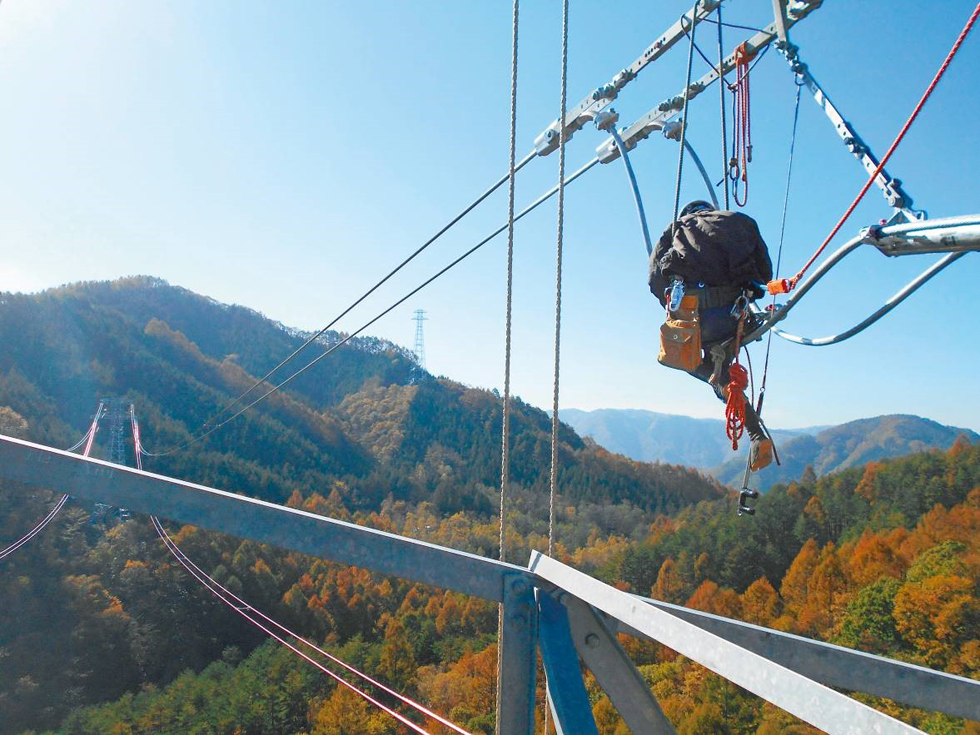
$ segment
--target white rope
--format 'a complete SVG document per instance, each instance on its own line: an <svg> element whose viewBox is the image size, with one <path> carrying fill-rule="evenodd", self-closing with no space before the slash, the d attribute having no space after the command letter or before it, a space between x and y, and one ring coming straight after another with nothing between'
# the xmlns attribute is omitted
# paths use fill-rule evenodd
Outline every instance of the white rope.
<svg viewBox="0 0 980 735"><path fill-rule="evenodd" d="M502 409L502 446L499 533L499 561L506 561L505 536L505 508L506 490L509 483L509 434L510 412L510 385L512 338L513 257L514 245L515 180L513 174L516 163L516 116L517 94L518 36L519 0L514 0L513 7L511 87L510 144L509 166L511 174L509 178L508 200L506 300L504 387Z"/></svg>
<svg viewBox="0 0 980 735"><path fill-rule="evenodd" d="M548 555L553 557L554 545L555 503L558 467L559 396L560 376L561 289L562 281L564 207L565 152L566 134L565 119L567 104L567 78L568 0L563 1L560 112L558 197L557 212L556 282L554 360L552 423L550 484L549 493L549 520Z"/></svg>
<svg viewBox="0 0 980 735"><path fill-rule="evenodd" d="M507 261L504 387L502 409L502 436L501 481L499 505L499 558L501 562L506 560L505 532L506 492L509 481L510 370L511 366L512 324L513 266L515 207L516 127L519 12L519 0L513 0L512 38L511 97L508 204L508 236ZM502 603L498 607L496 733L500 733L503 705L500 694L503 679L504 607Z"/></svg>

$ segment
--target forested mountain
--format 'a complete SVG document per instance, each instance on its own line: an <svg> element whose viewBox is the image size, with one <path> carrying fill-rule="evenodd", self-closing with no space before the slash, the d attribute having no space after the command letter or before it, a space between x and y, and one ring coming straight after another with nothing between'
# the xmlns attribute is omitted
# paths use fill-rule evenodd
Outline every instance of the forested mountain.
<svg viewBox="0 0 980 735"><path fill-rule="evenodd" d="M666 461L693 467L714 468L732 458L731 442L726 437L723 419L702 419L637 409L598 409L590 411L569 408L560 410L559 417L581 435L590 437L605 448L640 461ZM780 445L795 437L813 433L819 429L777 430L772 431L775 439ZM719 415L723 416L723 404L719 403Z"/></svg>
<svg viewBox="0 0 980 735"><path fill-rule="evenodd" d="M819 475L881 459L934 449L948 449L962 433L972 441L980 440L980 435L968 429L946 426L931 420L912 415L887 415L853 421L833 427L818 427L786 430L772 429L783 466L772 466L755 478L760 488L766 489L779 482L788 482L798 479L808 465ZM702 468L726 484L741 483L745 465L744 445L737 455L733 454L722 419L701 419L634 409L599 409L591 411L562 409L560 417L581 435L591 437L603 447L641 461L664 461Z"/></svg>
<svg viewBox="0 0 980 735"><path fill-rule="evenodd" d="M347 484L357 507L376 508L384 497L428 501L435 492L446 510L489 505L488 493L499 476L499 401L491 392L472 389L423 373L407 351L381 339L357 338L263 403L202 441L154 464L153 470L282 502L295 490L323 490L339 479ZM107 395L135 405L144 429L144 441L150 451L182 444L229 402L301 344L305 337L246 308L224 305L152 278L135 278L106 283L83 283L34 295L4 294L0 311L0 403L28 419L31 438L57 446L70 444L85 429L98 399ZM608 502L628 501L650 511L669 511L718 494L718 485L692 471L665 465L636 464L583 442L575 433L563 426L560 483L572 499ZM546 414L517 400L513 414L514 481L539 488L547 481L550 423ZM338 333L329 332L296 361L301 364L338 340ZM445 498L449 484L456 488L453 500Z"/></svg>
<svg viewBox="0 0 980 735"><path fill-rule="evenodd" d="M980 679L980 446L963 437L945 453L934 450L777 485L758 501L755 517L738 517L715 481L679 466L643 464L610 454L565 428L562 438L556 557L623 589ZM396 733L400 726L243 622L176 564L142 516L111 527L91 524L88 509L71 502L46 531L0 565L0 733L51 730L62 733ZM499 398L422 373L403 350L382 341L364 340L337 351L312 377L172 458L156 460L147 468L477 553L496 555L498 539L493 497L499 465ZM224 306L147 278L106 284L84 284L30 296L0 296L0 430L61 446L75 442L102 396L136 404L149 450L184 442L200 424L303 339L245 309ZM496 667L496 608L482 601L184 526L171 529L178 544L201 568L252 605L475 733L492 733ZM659 646L622 638L679 733L810 733L814 730ZM547 545L548 416L517 400L514 410L514 465L507 552L515 560ZM19 537L51 508L56 494L0 485L0 543ZM979 725L874 699L874 705L929 732L980 734ZM601 735L625 733L607 698L586 678Z"/></svg>
<svg viewBox="0 0 980 735"><path fill-rule="evenodd" d="M581 546L559 544L560 559L626 590L980 679L980 448L963 441L944 454L934 451L783 485L759 499L756 517L737 517L730 501L708 501L652 523L640 539L595 533ZM137 680L142 666L192 667L163 689L149 683L109 704L75 710L58 728L58 733L159 732L395 733L396 726L281 648L260 644L227 612L215 609L192 580L169 564L143 524L127 522L72 558L77 573L63 577L67 611L59 614L77 626L70 640L76 651L73 694L77 702L102 672L86 653L103 645L118 668ZM475 733L493 733L492 709L495 674L495 609L485 603L185 528L177 537L183 548L226 584L348 660L423 701ZM623 642L679 733L809 734L818 732L662 647L625 637ZM429 540L477 549L494 537L495 527L465 513L441 519L427 506L412 511L397 502L357 521L411 534L421 529ZM867 697L863 700L930 733L980 734L980 725ZM601 735L626 734L608 699L586 678ZM294 501L311 510L347 517L337 494ZM17 572L22 580L63 540L51 534ZM6 598L19 607L31 584L21 581ZM24 676L15 682L20 695L39 682ZM522 543L535 541L518 523ZM169 642L166 651L152 644L160 637Z"/></svg>
<svg viewBox="0 0 980 735"><path fill-rule="evenodd" d="M771 466L757 476L761 488L765 489L779 482L790 482L799 478L808 465L819 475L862 465L872 461L935 449L949 449L961 435L973 442L980 440L980 435L968 429L946 426L917 416L903 415L887 415L853 421L808 435L785 439L777 445L781 464ZM733 485L741 482L745 464L743 459L731 459L710 472L721 481Z"/></svg>
<svg viewBox="0 0 980 735"><path fill-rule="evenodd" d="M500 400L492 392L468 388L421 372L408 352L386 341L359 337L296 382L204 440L166 457L148 460L148 469L273 501L303 504L317 511L414 534L440 529L449 517L466 531L446 532L443 542L496 556L496 496L499 473ZM100 398L135 408L150 452L180 445L259 376L301 344L305 337L242 307L226 306L155 279L136 278L107 283L78 284L34 295L0 294L0 430L64 448L82 435ZM261 640L205 598L170 561L142 518L107 531L89 523L89 509L72 503L46 532L0 566L0 732L55 726L71 707L102 701L144 688L165 685L186 668L197 671L217 660L234 663ZM348 570L227 538L186 532L184 540L199 538L200 556L217 577L271 609L281 608L284 593L295 587L287 615L311 635L346 643L356 636L369 648L381 641L410 587L357 572L346 582ZM576 548L611 533L638 539L657 513L673 513L695 502L722 496L717 482L686 467L639 463L611 454L563 427L561 435L559 539ZM525 558L546 534L550 418L517 399L512 410L512 558ZM0 546L21 536L51 508L53 496L39 491L28 495L0 485ZM419 664L440 665L486 643L493 626L476 636L473 622L456 639L438 634ZM307 358L336 342L340 335L328 332ZM103 431L92 456L106 457ZM378 603L363 586L381 585Z"/></svg>

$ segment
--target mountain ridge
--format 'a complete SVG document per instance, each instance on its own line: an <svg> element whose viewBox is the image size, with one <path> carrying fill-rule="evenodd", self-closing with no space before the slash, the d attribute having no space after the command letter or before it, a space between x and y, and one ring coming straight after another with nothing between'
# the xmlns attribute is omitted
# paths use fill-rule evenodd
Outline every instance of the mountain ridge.
<svg viewBox="0 0 980 735"><path fill-rule="evenodd" d="M948 449L961 434L972 442L980 441L980 435L967 428L946 426L927 418L898 413L858 419L837 425L772 430L782 465L774 465L753 477L760 488L767 489L776 483L797 480L808 465L819 475L877 460L935 449ZM578 431L610 449L640 461L666 461L698 467L727 484L733 485L742 482L745 463L745 447L734 457L725 434L724 422L717 419L698 419L680 415L659 413L638 409L599 409L592 411L562 409L559 417Z"/></svg>

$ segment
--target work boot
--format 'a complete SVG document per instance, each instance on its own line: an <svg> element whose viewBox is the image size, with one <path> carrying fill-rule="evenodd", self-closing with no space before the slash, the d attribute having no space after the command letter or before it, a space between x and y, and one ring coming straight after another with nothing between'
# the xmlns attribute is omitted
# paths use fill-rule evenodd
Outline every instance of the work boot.
<svg viewBox="0 0 980 735"><path fill-rule="evenodd" d="M768 438L761 424L761 420L751 404L747 402L745 414L745 427L750 439L750 447L749 466L752 471L756 472L768 466L772 463L774 455L774 449L772 440Z"/></svg>
<svg viewBox="0 0 980 735"><path fill-rule="evenodd" d="M773 442L766 436L761 438L751 438L750 447L749 466L751 471L756 472L770 465L773 460Z"/></svg>

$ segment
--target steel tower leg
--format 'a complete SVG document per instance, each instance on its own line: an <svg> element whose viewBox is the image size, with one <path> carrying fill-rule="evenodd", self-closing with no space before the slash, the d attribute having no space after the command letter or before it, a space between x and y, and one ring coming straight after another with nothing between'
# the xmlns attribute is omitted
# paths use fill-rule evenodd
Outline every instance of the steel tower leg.
<svg viewBox="0 0 980 735"><path fill-rule="evenodd" d="M558 735L599 735L596 726L582 676L580 663L572 638L566 608L546 592L538 589L537 596L540 628L539 637L542 656L547 677L549 699L554 717L554 721Z"/></svg>
<svg viewBox="0 0 980 735"><path fill-rule="evenodd" d="M537 633L537 614L532 586L519 575L506 575L504 579L503 594L504 621L501 639L498 643L499 666L496 731L498 735L533 735L536 667L535 652Z"/></svg>
<svg viewBox="0 0 980 735"><path fill-rule="evenodd" d="M564 595L562 601L566 607L574 645L579 655L622 718L633 733L643 733L651 735L673 735L675 730L664 714L646 682L616 638L591 606L573 597Z"/></svg>

